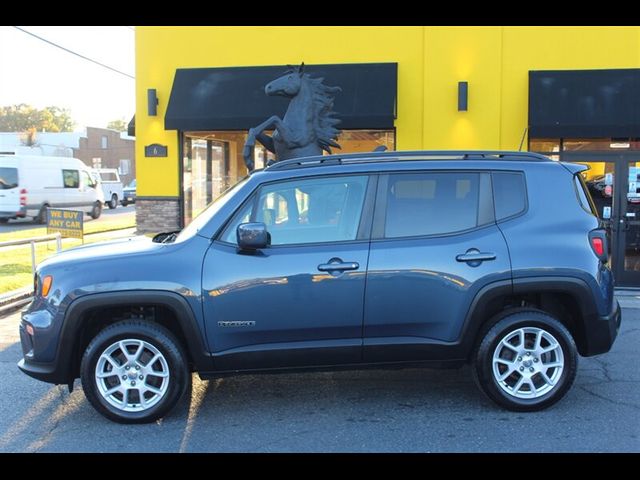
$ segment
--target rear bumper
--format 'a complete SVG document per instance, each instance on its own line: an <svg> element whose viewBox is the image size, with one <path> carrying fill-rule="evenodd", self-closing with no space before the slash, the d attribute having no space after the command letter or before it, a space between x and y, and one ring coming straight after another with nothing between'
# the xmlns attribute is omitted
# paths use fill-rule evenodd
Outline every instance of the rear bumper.
<svg viewBox="0 0 640 480"><path fill-rule="evenodd" d="M9 219L21 218L26 216L26 207L21 207L20 210L16 211L0 211L0 218Z"/></svg>
<svg viewBox="0 0 640 480"><path fill-rule="evenodd" d="M595 317L593 321L587 326L586 330L587 350L581 353L585 356L591 356L608 352L611 348L618 334L621 323L621 309L617 300L614 300L613 310L608 315Z"/></svg>

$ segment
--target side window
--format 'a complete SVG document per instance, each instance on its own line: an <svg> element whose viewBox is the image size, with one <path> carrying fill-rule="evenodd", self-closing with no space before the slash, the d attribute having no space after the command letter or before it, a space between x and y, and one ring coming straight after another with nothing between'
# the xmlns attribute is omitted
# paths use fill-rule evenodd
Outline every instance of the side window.
<svg viewBox="0 0 640 480"><path fill-rule="evenodd" d="M83 171L81 173L82 183L84 187L88 187L93 185L95 183L94 182L91 178L87 172Z"/></svg>
<svg viewBox="0 0 640 480"><path fill-rule="evenodd" d="M485 192L488 188L488 174L468 172L429 172L425 173L393 174L389 176L387 191L386 211L384 215L384 237L392 238L447 234L467 230L493 221L485 193L481 196L481 191Z"/></svg>
<svg viewBox="0 0 640 480"><path fill-rule="evenodd" d="M78 170L67 170L62 170L63 178L63 182L64 188L79 188L79 174Z"/></svg>
<svg viewBox="0 0 640 480"><path fill-rule="evenodd" d="M526 207L526 191L524 175L520 172L493 172L492 175L494 200L496 219L501 220L518 214L524 211Z"/></svg>
<svg viewBox="0 0 640 480"><path fill-rule="evenodd" d="M236 229L239 224L249 222L264 222L271 236L271 245L299 244L356 240L368 180L368 176L344 176L309 179L299 179L263 186L237 213L218 239L228 243L236 244Z"/></svg>

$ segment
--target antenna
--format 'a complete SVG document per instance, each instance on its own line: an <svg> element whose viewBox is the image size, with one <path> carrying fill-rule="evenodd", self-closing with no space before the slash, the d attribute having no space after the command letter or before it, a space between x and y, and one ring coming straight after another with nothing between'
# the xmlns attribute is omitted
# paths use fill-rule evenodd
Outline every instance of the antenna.
<svg viewBox="0 0 640 480"><path fill-rule="evenodd" d="M519 149L518 151L521 152L522 150L523 143L528 130L528 127L524 127L526 128L524 129L520 144Z"/></svg>

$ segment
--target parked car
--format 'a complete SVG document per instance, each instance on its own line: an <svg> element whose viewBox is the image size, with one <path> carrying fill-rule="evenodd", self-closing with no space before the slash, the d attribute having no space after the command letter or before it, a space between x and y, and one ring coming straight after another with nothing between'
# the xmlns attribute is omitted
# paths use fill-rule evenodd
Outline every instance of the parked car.
<svg viewBox="0 0 640 480"><path fill-rule="evenodd" d="M75 158L19 155L0 155L0 223L6 223L11 219L31 217L38 223L46 223L47 207L80 209L96 220L101 214L104 197L90 174L90 169L80 160Z"/></svg>
<svg viewBox="0 0 640 480"><path fill-rule="evenodd" d="M104 168L95 170L96 174L99 179L99 182L104 195L105 203L110 209L115 209L123 197L123 186L117 169Z"/></svg>
<svg viewBox="0 0 640 480"><path fill-rule="evenodd" d="M37 268L35 298L22 315L20 334L24 356L18 368L35 378L72 387L79 376L87 399L105 418L124 423L149 422L164 416L189 389L192 371L206 379L248 373L377 367L460 366L469 363L480 390L502 407L517 411L541 410L557 402L568 392L576 376L578 356L600 355L611 348L622 320L607 260L607 238L580 173L586 166L556 162L539 154L510 152L378 152L284 160L252 174L221 196L182 231L69 249L42 262Z"/></svg>
<svg viewBox="0 0 640 480"><path fill-rule="evenodd" d="M125 207L130 204L135 204L136 198L136 179L133 179L123 190L123 194L121 204Z"/></svg>

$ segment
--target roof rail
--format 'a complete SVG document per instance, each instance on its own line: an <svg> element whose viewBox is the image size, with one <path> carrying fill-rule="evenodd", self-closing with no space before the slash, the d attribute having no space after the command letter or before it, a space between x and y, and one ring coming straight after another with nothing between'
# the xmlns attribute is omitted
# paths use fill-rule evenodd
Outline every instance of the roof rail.
<svg viewBox="0 0 640 480"><path fill-rule="evenodd" d="M365 163L398 161L417 160L421 161L428 160L476 160L480 159L493 160L550 162L554 160L546 156L537 153L529 152L469 150L460 151L456 150L450 151L400 151L368 152L305 157L280 161L267 166L265 170L279 170L295 168L355 163Z"/></svg>

